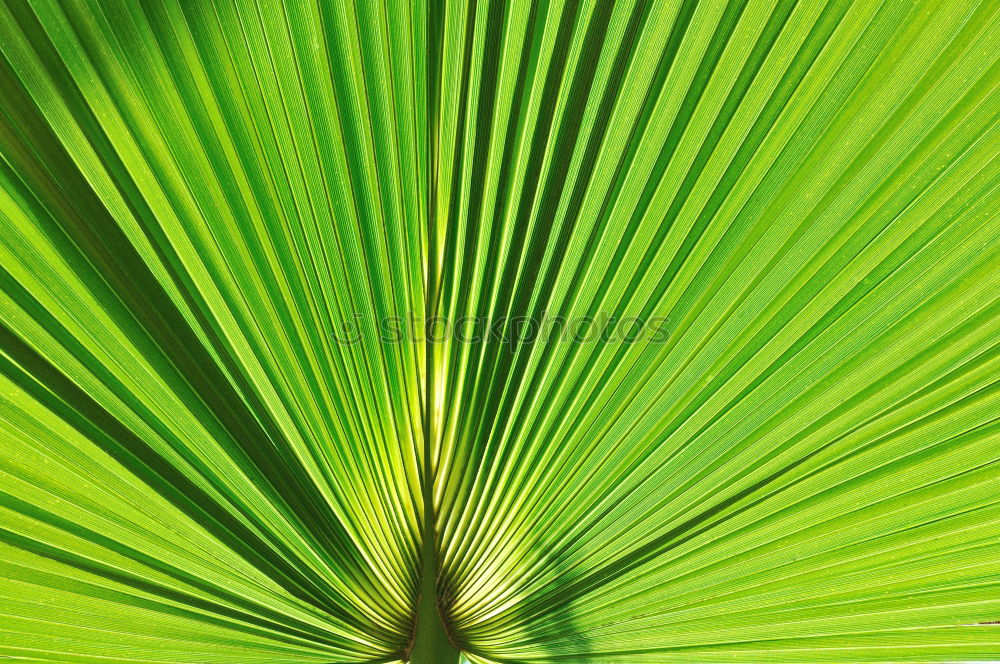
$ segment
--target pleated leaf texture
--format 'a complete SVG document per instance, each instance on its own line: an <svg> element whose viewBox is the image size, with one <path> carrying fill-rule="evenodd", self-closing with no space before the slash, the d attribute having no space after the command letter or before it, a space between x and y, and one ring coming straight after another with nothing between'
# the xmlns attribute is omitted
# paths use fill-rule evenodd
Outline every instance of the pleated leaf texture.
<svg viewBox="0 0 1000 664"><path fill-rule="evenodd" d="M1000 3L989 0L0 0L0 658L3 662L249 664L380 662L452 663L969 662L1000 659Z"/></svg>

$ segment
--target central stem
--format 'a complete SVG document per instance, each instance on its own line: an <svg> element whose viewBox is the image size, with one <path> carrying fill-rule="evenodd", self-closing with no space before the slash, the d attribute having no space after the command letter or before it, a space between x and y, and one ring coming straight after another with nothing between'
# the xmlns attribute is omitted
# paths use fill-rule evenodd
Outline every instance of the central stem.
<svg viewBox="0 0 1000 664"><path fill-rule="evenodd" d="M422 545L420 595L413 643L410 653L410 663L415 664L458 664L461 654L450 641L441 614L437 599L437 550L435 538L433 504L425 489L424 503L425 509Z"/></svg>
<svg viewBox="0 0 1000 664"><path fill-rule="evenodd" d="M426 357L427 386L423 427L423 465L421 475L421 487L423 510L421 545L421 575L415 629L409 660L413 664L458 664L461 654L450 641L442 616L438 600L438 548L436 534L436 512L434 502L434 465L432 460L433 442L437 427L433 419L435 411L434 404L439 397L433 388L433 357L429 351Z"/></svg>

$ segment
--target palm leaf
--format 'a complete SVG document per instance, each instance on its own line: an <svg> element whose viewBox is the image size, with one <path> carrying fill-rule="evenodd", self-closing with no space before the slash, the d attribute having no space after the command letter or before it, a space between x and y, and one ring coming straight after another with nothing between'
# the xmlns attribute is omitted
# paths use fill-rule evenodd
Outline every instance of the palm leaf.
<svg viewBox="0 0 1000 664"><path fill-rule="evenodd" d="M41 662L456 662L623 662L986 661L1000 654L1000 471L1000 244L999 5L989 2L530 0L418 3L122 0L5 0L0 6L0 553L0 659Z"/></svg>

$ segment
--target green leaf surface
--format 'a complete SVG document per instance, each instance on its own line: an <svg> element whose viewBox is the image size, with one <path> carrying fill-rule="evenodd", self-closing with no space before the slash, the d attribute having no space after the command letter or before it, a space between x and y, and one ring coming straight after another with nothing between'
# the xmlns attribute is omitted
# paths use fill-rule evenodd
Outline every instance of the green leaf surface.
<svg viewBox="0 0 1000 664"><path fill-rule="evenodd" d="M390 662L499 664L559 662L962 662L1000 660L1000 535L1000 8L988 0L414 0L0 0L0 659L21 662L239 664Z"/></svg>

